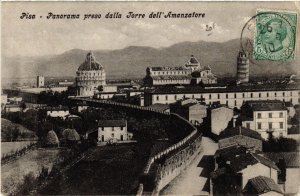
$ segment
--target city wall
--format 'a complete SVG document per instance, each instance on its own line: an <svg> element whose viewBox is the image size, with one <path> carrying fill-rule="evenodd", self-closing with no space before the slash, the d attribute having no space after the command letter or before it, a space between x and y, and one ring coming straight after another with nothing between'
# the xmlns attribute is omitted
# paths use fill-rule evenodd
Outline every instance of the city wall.
<svg viewBox="0 0 300 196"><path fill-rule="evenodd" d="M170 116L171 124L173 123L179 130L177 130L178 132L185 131L191 132L185 137L181 140L162 151L149 158L147 163L144 169L144 180L140 184L136 195L158 195L160 191L176 177L180 174L182 170L186 168L196 156L200 153L201 149L202 133L198 132L196 127L193 126L190 122L178 115L173 113L164 112L158 111L154 109L123 103L121 103L103 100L98 100L87 98L70 98L76 101L81 101L104 105L108 105L129 108L127 109L134 110L138 110L146 112L153 112L157 114ZM181 126L176 126L178 124Z"/></svg>

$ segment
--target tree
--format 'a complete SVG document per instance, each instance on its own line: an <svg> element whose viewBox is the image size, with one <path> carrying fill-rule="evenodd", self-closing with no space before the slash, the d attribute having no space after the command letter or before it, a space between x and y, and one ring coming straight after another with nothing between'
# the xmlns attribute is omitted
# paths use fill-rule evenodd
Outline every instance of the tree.
<svg viewBox="0 0 300 196"><path fill-rule="evenodd" d="M51 131L49 131L46 138L46 142L47 146L59 146L59 140L56 134L52 129Z"/></svg>

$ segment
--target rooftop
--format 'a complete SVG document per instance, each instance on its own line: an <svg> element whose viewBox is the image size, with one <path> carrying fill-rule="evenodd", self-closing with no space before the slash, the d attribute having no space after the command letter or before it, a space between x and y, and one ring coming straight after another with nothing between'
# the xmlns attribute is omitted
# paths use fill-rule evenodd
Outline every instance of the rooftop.
<svg viewBox="0 0 300 196"><path fill-rule="evenodd" d="M273 179L263 176L258 176L254 178L253 178L248 181L249 184L251 184L251 187L255 189L255 191L259 194L266 193L272 191L274 191L283 194L282 190L279 187L274 181ZM246 186L247 188L247 185Z"/></svg>
<svg viewBox="0 0 300 196"><path fill-rule="evenodd" d="M166 110L170 109L170 106L167 104L154 104L149 106L145 107L147 108L150 108L156 110L157 111L164 112Z"/></svg>
<svg viewBox="0 0 300 196"><path fill-rule="evenodd" d="M265 155L264 156L268 158L276 163L278 163L280 159L284 159L286 164L287 168L299 168L300 166L300 159L299 152L278 152L280 153L272 152L268 152L263 154Z"/></svg>
<svg viewBox="0 0 300 196"><path fill-rule="evenodd" d="M256 139L262 140L260 133L251 129L250 129L243 127L233 127L235 128L230 128L225 130L221 132L220 133L219 138L222 139L238 135L241 135Z"/></svg>
<svg viewBox="0 0 300 196"><path fill-rule="evenodd" d="M247 101L243 104L248 105L249 105L253 111L274 111L287 110L286 106L285 106L284 102L283 102L279 100L256 100L254 101Z"/></svg>
<svg viewBox="0 0 300 196"><path fill-rule="evenodd" d="M151 67L149 68L153 71L171 71L182 70L186 70L186 68L182 66L171 67L169 66L158 66L156 67Z"/></svg>
<svg viewBox="0 0 300 196"><path fill-rule="evenodd" d="M182 86L179 88L175 86L163 86L150 91L149 92L149 93L156 94L179 94L183 93L187 94L200 93L216 93L237 92L250 92L269 91L273 91L294 90L300 90L300 86L296 84L262 84L260 85L246 85L236 86L238 85L232 86L214 86L214 88L198 86Z"/></svg>
<svg viewBox="0 0 300 196"><path fill-rule="evenodd" d="M215 154L215 157L222 157L225 161L229 161L229 166L234 170L232 171L238 172L246 168L250 165L254 165L258 163L260 163L266 166L274 169L279 170L277 166L276 166L274 162L260 155L248 151L247 148L240 146L232 146L230 147L229 147L217 150Z"/></svg>
<svg viewBox="0 0 300 196"><path fill-rule="evenodd" d="M101 127L125 127L126 125L126 120L122 120L124 119L120 120L99 120L98 122L98 126Z"/></svg>

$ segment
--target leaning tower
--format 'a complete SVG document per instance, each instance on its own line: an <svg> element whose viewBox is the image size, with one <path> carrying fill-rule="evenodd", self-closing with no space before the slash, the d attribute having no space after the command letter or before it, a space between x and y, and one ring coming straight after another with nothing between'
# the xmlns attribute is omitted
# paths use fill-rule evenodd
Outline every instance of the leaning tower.
<svg viewBox="0 0 300 196"><path fill-rule="evenodd" d="M242 51L240 51L238 56L237 59L237 83L239 84L244 83L248 83L249 81L249 61L248 54Z"/></svg>
<svg viewBox="0 0 300 196"><path fill-rule="evenodd" d="M79 67L76 73L76 79L77 95L80 96L93 96L95 91L97 91L98 87L106 85L106 75L103 66L99 63L98 63L93 55L94 54L90 51L87 55L85 60Z"/></svg>

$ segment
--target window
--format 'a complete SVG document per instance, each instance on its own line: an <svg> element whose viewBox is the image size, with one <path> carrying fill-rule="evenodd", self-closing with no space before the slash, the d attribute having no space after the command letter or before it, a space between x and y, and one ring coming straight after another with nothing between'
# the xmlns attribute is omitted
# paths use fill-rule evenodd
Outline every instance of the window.
<svg viewBox="0 0 300 196"><path fill-rule="evenodd" d="M259 97L261 97L261 93L259 93Z"/></svg>
<svg viewBox="0 0 300 196"><path fill-rule="evenodd" d="M194 100L195 97L193 93L192 97Z"/></svg>
<svg viewBox="0 0 300 196"><path fill-rule="evenodd" d="M157 96L156 98L157 102L159 100L159 96Z"/></svg>
<svg viewBox="0 0 300 196"><path fill-rule="evenodd" d="M251 98L253 98L253 93L250 94Z"/></svg>
<svg viewBox="0 0 300 196"><path fill-rule="evenodd" d="M280 122L280 129L283 129L283 122Z"/></svg>
<svg viewBox="0 0 300 196"><path fill-rule="evenodd" d="M277 97L277 93L275 91L274 96Z"/></svg>
<svg viewBox="0 0 300 196"><path fill-rule="evenodd" d="M228 99L228 94L226 94L226 99Z"/></svg>
<svg viewBox="0 0 300 196"><path fill-rule="evenodd" d="M249 130L250 128L250 123L246 123L246 126Z"/></svg>
<svg viewBox="0 0 300 196"><path fill-rule="evenodd" d="M176 96L175 94L174 99L177 100L177 95Z"/></svg>
<svg viewBox="0 0 300 196"><path fill-rule="evenodd" d="M259 121L257 124L257 129L263 129L261 127L261 123Z"/></svg>
<svg viewBox="0 0 300 196"><path fill-rule="evenodd" d="M234 106L236 106L237 105L237 101L235 100L234 102Z"/></svg>
<svg viewBox="0 0 300 196"><path fill-rule="evenodd" d="M245 95L245 94L243 93L242 95L244 99Z"/></svg>
<svg viewBox="0 0 300 196"><path fill-rule="evenodd" d="M269 93L267 91L267 97L269 97Z"/></svg>
<svg viewBox="0 0 300 196"><path fill-rule="evenodd" d="M257 116L257 118L261 118L261 113L258 113Z"/></svg>
<svg viewBox="0 0 300 196"><path fill-rule="evenodd" d="M112 131L114 131L114 127L112 127Z"/></svg>
<svg viewBox="0 0 300 196"><path fill-rule="evenodd" d="M283 96L285 96L285 92L283 92Z"/></svg>
<svg viewBox="0 0 300 196"><path fill-rule="evenodd" d="M269 113L268 117L269 115L269 118L272 118L272 113Z"/></svg>
<svg viewBox="0 0 300 196"><path fill-rule="evenodd" d="M272 129L272 122L269 122L269 129Z"/></svg>
<svg viewBox="0 0 300 196"><path fill-rule="evenodd" d="M226 105L228 106L228 101L226 101Z"/></svg>
<svg viewBox="0 0 300 196"><path fill-rule="evenodd" d="M120 127L121 131L123 130L123 126Z"/></svg>
<svg viewBox="0 0 300 196"><path fill-rule="evenodd" d="M114 133L112 133L111 136L114 137Z"/></svg>
<svg viewBox="0 0 300 196"><path fill-rule="evenodd" d="M292 96L292 90L290 93L290 96Z"/></svg>
<svg viewBox="0 0 300 196"><path fill-rule="evenodd" d="M236 93L234 93L234 98L236 98Z"/></svg>
<svg viewBox="0 0 300 196"><path fill-rule="evenodd" d="M102 142L104 142L104 136L103 134L101 138Z"/></svg>
<svg viewBox="0 0 300 196"><path fill-rule="evenodd" d="M218 99L220 99L220 94L218 94Z"/></svg>
<svg viewBox="0 0 300 196"><path fill-rule="evenodd" d="M166 94L165 99L168 100L168 95L167 96Z"/></svg>
<svg viewBox="0 0 300 196"><path fill-rule="evenodd" d="M279 115L280 118L283 118L283 112L280 112Z"/></svg>
<svg viewBox="0 0 300 196"><path fill-rule="evenodd" d="M211 94L209 94L209 99L211 99Z"/></svg>

